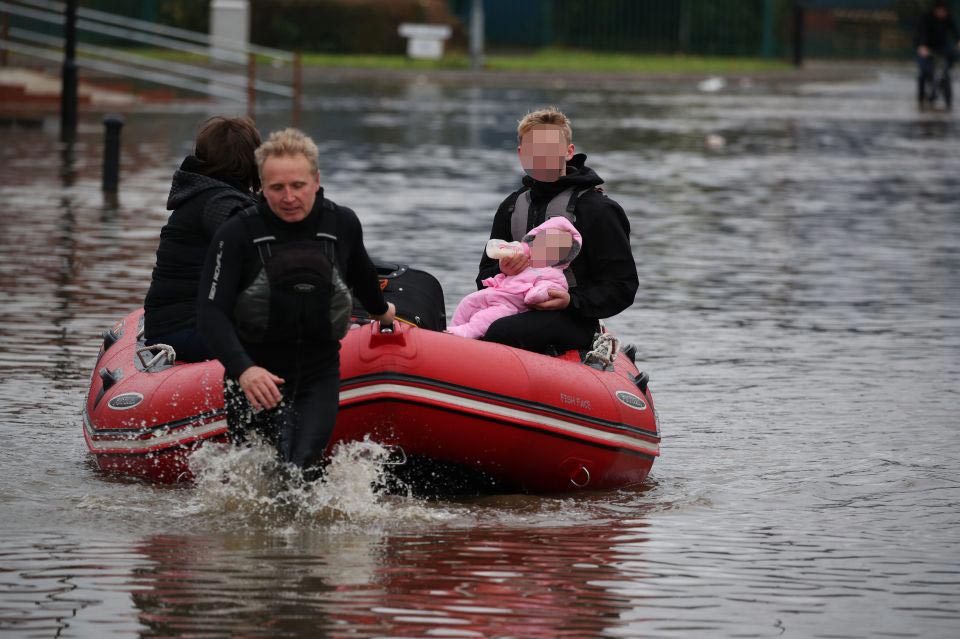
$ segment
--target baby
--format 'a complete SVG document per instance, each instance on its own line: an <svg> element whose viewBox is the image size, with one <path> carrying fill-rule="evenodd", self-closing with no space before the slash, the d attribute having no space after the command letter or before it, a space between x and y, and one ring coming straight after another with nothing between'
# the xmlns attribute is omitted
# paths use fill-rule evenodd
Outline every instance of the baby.
<svg viewBox="0 0 960 639"><path fill-rule="evenodd" d="M582 239L580 233L565 217L553 217L531 230L520 243L495 240L488 241L487 254L491 257L502 257L514 252L522 252L530 257L530 265L519 274L508 276L502 273L482 281L485 288L468 295L460 302L448 327L448 332L464 337L477 339L484 336L490 325L497 319L529 310L529 306L550 299L548 289L568 289L568 283L563 271L573 260L580 251Z"/></svg>

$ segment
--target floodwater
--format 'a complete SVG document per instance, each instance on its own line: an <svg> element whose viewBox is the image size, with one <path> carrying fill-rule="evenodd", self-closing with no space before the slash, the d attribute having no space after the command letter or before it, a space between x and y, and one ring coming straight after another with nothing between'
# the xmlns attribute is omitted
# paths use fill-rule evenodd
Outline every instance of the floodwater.
<svg viewBox="0 0 960 639"><path fill-rule="evenodd" d="M330 83L313 87L302 126L319 140L327 196L358 211L372 253L429 270L444 284L448 311L469 291L494 209L519 178L512 127L533 106L557 103L574 118L575 140L629 214L641 286L634 306L607 324L636 344L659 406L663 450L644 488L561 497L507 496L429 501L377 494L375 455L345 458L323 488L278 505L261 486L203 480L194 487L163 487L99 474L87 456L79 417L101 330L141 303L147 285L170 177L205 114L192 110L127 116L120 201L113 207L100 194L100 126L87 120L73 149L59 147L54 127L0 131L0 634L6 637L898 637L951 638L960 634L960 129L957 114L917 112L907 68L856 81L828 84L731 83L718 92L699 92L695 83L597 90L464 88L421 81ZM205 462L240 472L258 461L225 455ZM287 116L279 110L260 115L262 129L282 127Z"/></svg>

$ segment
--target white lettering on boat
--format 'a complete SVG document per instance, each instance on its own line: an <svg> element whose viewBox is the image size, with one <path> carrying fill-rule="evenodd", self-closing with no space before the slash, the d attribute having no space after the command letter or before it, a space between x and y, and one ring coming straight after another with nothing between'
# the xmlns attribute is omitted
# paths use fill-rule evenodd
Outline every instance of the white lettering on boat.
<svg viewBox="0 0 960 639"><path fill-rule="evenodd" d="M560 395L560 399L563 404L575 406L582 409L589 410L591 409L591 401L580 398L580 397L568 395L561 392Z"/></svg>

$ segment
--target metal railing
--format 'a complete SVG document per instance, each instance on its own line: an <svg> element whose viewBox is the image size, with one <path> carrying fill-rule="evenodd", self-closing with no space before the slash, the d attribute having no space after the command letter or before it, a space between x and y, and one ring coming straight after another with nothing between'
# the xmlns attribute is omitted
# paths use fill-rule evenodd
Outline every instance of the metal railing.
<svg viewBox="0 0 960 639"><path fill-rule="evenodd" d="M105 73L145 81L231 101L247 102L247 113L253 117L258 93L291 100L294 125L299 120L301 92L302 62L298 53L213 37L209 35L91 9L79 8L76 31L134 44L123 48L80 42L77 48L77 66ZM66 4L52 0L0 0L0 63L5 64L7 52L53 61L61 61L63 57L64 37L48 33L51 24L62 32ZM258 60L265 61L273 74L285 68L289 69L289 84L257 78ZM206 59L206 63L171 60L140 52L146 45L167 55L171 52Z"/></svg>

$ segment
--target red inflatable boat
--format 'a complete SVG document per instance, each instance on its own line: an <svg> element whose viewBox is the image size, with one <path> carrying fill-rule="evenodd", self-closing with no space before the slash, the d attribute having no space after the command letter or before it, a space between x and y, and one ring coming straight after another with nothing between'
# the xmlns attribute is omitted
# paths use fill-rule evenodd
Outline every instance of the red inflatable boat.
<svg viewBox="0 0 960 639"><path fill-rule="evenodd" d="M516 492L549 493L617 488L642 483L659 453L660 436L647 377L634 366L632 346L619 352L611 335L599 340L590 354L573 351L552 357L491 343L466 339L423 327L424 314L405 309L403 289L388 274L388 296L411 323L396 321L392 332L382 331L376 322L354 326L342 341L340 409L329 451L340 443L368 438L392 448L403 461L391 468L406 482L437 492ZM104 333L104 341L92 377L83 416L85 439L100 468L166 483L190 481L189 454L206 440L226 441L227 424L223 404L223 367L216 361L186 364L170 362L172 354L162 346L144 347L142 339L142 310L135 311Z"/></svg>

